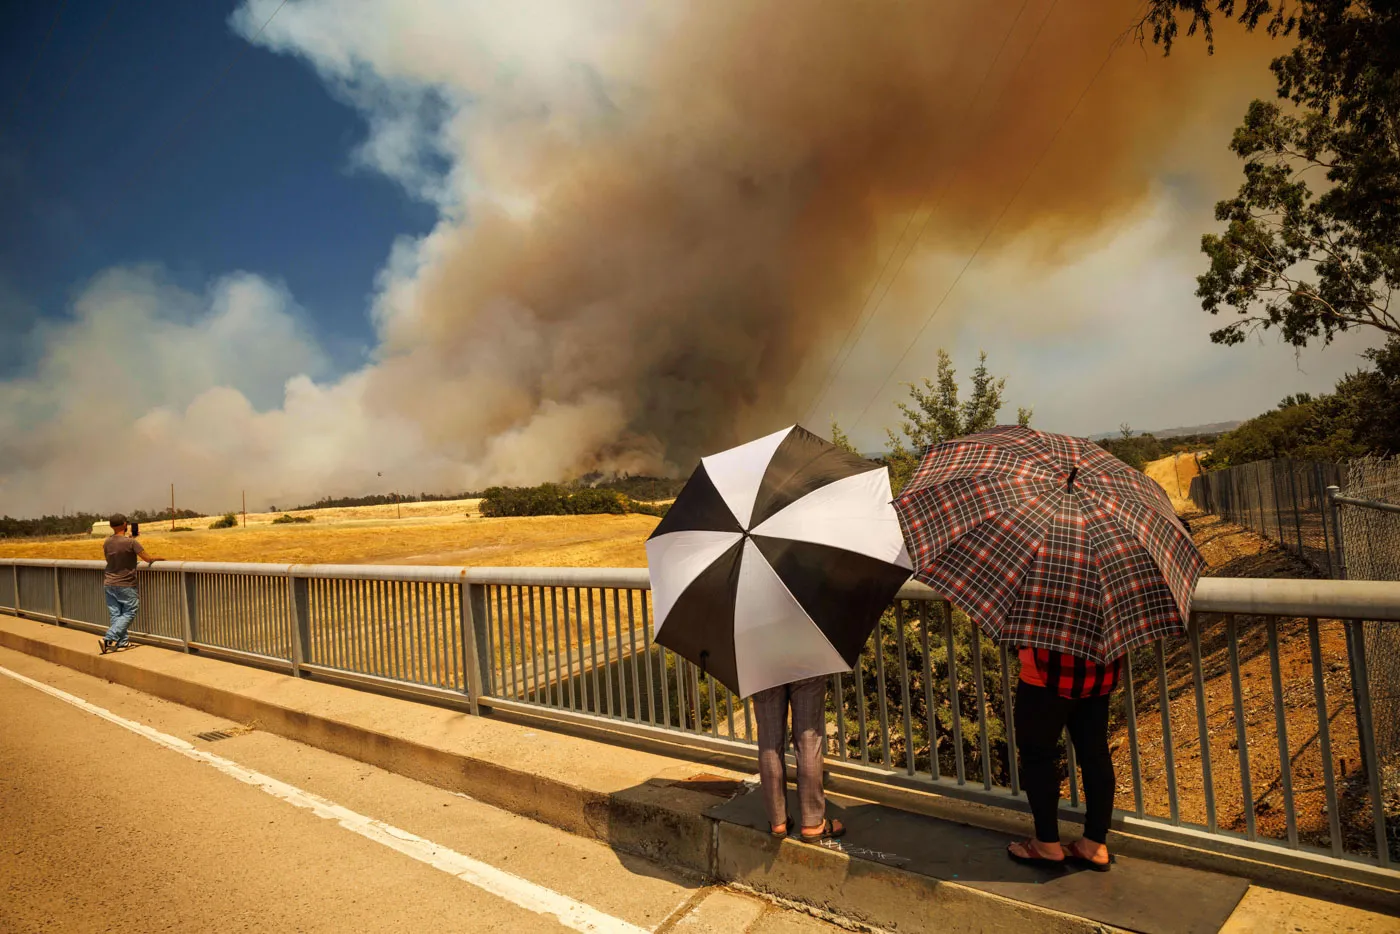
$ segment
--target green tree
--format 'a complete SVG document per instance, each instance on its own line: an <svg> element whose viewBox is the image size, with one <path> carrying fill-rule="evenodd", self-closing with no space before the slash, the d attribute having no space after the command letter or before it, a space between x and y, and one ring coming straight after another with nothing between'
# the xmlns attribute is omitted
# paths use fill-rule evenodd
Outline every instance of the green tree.
<svg viewBox="0 0 1400 934"><path fill-rule="evenodd" d="M886 431L890 446L887 462L894 491L899 493L913 475L923 450L931 445L989 429L997 423L997 416L1004 404L1003 397L1006 379L991 377L986 364L987 354L982 352L971 380L971 394L962 400L950 354L940 349L935 380L924 378L920 384L908 384L910 402L899 402L898 407L904 418L899 434L891 428ZM1030 425L1032 410L1018 408L1018 424Z"/></svg>
<svg viewBox="0 0 1400 934"><path fill-rule="evenodd" d="M1168 54L1187 16L1187 36L1201 31L1212 52L1216 15L1236 19L1251 31L1262 23L1272 36L1296 36L1296 45L1272 61L1279 102L1253 101L1229 146L1244 162L1245 179L1235 197L1217 203L1216 218L1227 225L1223 234L1206 234L1201 241L1210 266L1198 279L1197 297L1212 315L1232 308L1239 318L1210 335L1216 343L1236 344L1255 331L1278 328L1286 341L1300 348L1317 337L1328 343L1337 332L1365 326L1400 337L1400 319L1391 308L1391 296L1400 286L1400 49L1400 5L1388 0L1152 0L1138 34L1148 33Z"/></svg>
<svg viewBox="0 0 1400 934"><path fill-rule="evenodd" d="M956 752L951 735L953 706L946 702L929 711L926 699L941 696L948 681L948 667L952 663L957 687L957 705L963 725L962 749L969 776L989 774L994 782L1004 783L1009 779L1006 731L999 712L1004 709L999 651L989 638L980 641L984 686L983 705L977 703L971 624L963 613L954 611L951 623L957 648L950 660L941 620L928 605L904 602L899 613L887 610L879 625L879 647L886 671L900 671L899 645L905 646L911 687L906 695L898 678L883 679L877 666L868 660L843 679L842 696L834 701L842 711L856 710L864 703L866 731L860 732L860 718L830 714L853 757L881 747L878 725L883 711L895 725L907 713L914 735L892 740L888 766L903 769L912 758L919 769L937 768L944 774L954 773ZM1005 379L991 376L982 352L964 399L948 352L940 350L935 378L908 385L909 401L897 404L904 419L899 433L887 429L890 451L884 458L896 494L908 483L926 446L992 428L1004 404ZM983 762L976 722L980 717L987 721L990 761ZM835 420L830 431L833 443L846 450L856 450ZM1018 423L1028 427L1033 413L1024 407L1017 412ZM936 721L936 736L929 736L927 722ZM933 676L930 684L923 684L925 669ZM931 653L927 662L923 657L925 643Z"/></svg>
<svg viewBox="0 0 1400 934"><path fill-rule="evenodd" d="M1370 355L1376 368L1358 370L1339 379L1333 392L1315 396L1305 393L1284 398L1275 409L1247 421L1218 439L1204 465L1211 469L1282 457L1313 460L1336 461L1367 455L1392 455L1400 453L1400 340L1395 340Z"/></svg>
<svg viewBox="0 0 1400 934"><path fill-rule="evenodd" d="M1356 423L1355 428L1357 440L1373 455L1400 455L1400 339L1393 339L1382 348L1371 351L1367 355L1374 365L1374 370L1355 373L1343 378L1337 385L1337 394L1345 398L1356 397L1354 408Z"/></svg>
<svg viewBox="0 0 1400 934"><path fill-rule="evenodd" d="M831 441L838 448L848 453L859 454L858 450L851 442L849 438L840 427L834 418L831 424Z"/></svg>

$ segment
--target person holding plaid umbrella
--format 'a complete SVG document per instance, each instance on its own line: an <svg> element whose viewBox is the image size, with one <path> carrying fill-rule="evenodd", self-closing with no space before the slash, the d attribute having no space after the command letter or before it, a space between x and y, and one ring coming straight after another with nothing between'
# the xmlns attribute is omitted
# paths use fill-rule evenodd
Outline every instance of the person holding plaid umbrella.
<svg viewBox="0 0 1400 934"><path fill-rule="evenodd" d="M1000 427L932 447L894 504L915 564L915 577L944 595L993 638L1018 649L1021 667L1013 718L1023 782L1035 822L1035 838L1009 845L1008 856L1019 862L1059 868L1068 860L1102 872L1110 867L1106 839L1113 807L1115 776L1108 746L1109 699L1120 678L1124 653L1137 645L1184 633L1191 597L1205 563L1159 485L1087 440L1015 427ZM1082 770L1086 811L1084 838L1065 848L1059 842L1059 737L1067 727Z"/></svg>

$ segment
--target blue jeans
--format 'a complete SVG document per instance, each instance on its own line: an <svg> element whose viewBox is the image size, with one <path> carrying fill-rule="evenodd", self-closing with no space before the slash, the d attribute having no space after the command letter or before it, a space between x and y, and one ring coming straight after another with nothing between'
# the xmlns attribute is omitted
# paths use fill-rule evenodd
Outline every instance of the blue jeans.
<svg viewBox="0 0 1400 934"><path fill-rule="evenodd" d="M104 637L107 641L120 642L127 640L127 630L136 616L139 608L138 590L134 587L105 586L105 599L111 621L111 624Z"/></svg>

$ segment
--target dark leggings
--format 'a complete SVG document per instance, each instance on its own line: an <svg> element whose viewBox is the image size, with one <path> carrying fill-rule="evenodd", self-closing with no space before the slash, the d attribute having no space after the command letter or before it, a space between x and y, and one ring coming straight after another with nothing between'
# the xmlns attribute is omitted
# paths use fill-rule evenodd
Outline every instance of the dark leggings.
<svg viewBox="0 0 1400 934"><path fill-rule="evenodd" d="M1084 837L1098 843L1105 843L1112 812L1116 778L1108 745L1108 724L1111 695L1079 699L1064 698L1051 689L1019 682L1017 687L1014 720L1022 780L1033 813L1036 837L1041 842L1050 843L1059 841L1058 808L1060 797L1060 758L1058 743L1063 731L1068 728L1082 775L1086 814Z"/></svg>

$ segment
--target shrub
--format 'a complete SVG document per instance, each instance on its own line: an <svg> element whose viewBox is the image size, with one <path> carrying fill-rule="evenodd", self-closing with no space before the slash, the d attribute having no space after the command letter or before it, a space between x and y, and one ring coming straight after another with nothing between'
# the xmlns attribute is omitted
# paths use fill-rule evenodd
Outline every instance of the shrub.
<svg viewBox="0 0 1400 934"><path fill-rule="evenodd" d="M1335 462L1368 455L1383 456L1400 452L1400 339L1392 339L1386 346L1366 353L1376 368L1359 370L1340 379L1332 393L1289 395L1275 409L1252 418L1220 437L1203 466L1209 469L1236 466L1254 461L1282 458Z"/></svg>
<svg viewBox="0 0 1400 934"><path fill-rule="evenodd" d="M1107 438L1097 441L1098 445L1111 454L1135 469L1143 470L1146 464L1165 456L1167 452L1161 442L1153 434L1141 434L1135 435L1126 424L1117 438Z"/></svg>
<svg viewBox="0 0 1400 934"><path fill-rule="evenodd" d="M628 506L631 501L624 495L614 490L587 488L565 495L565 507L568 513L573 515L596 514L624 514L629 511Z"/></svg>
<svg viewBox="0 0 1400 934"><path fill-rule="evenodd" d="M631 511L642 514L664 518L668 512L671 505L670 503L659 504L639 502L631 502Z"/></svg>
<svg viewBox="0 0 1400 934"><path fill-rule="evenodd" d="M483 517L510 517L556 515L578 515L643 513L649 515L664 516L668 507L636 502L619 491L603 488L570 489L556 484L544 484L536 487L494 487L485 491L479 508Z"/></svg>
<svg viewBox="0 0 1400 934"><path fill-rule="evenodd" d="M184 526L179 526L172 529L171 530L172 533L184 532L188 532L193 531L192 527Z"/></svg>
<svg viewBox="0 0 1400 934"><path fill-rule="evenodd" d="M283 514L272 519L272 524L281 524L308 523L314 521L314 517L308 516L296 516L288 514Z"/></svg>
<svg viewBox="0 0 1400 934"><path fill-rule="evenodd" d="M236 515L232 513L226 514L209 525L209 529L219 529L234 528L239 524Z"/></svg>
<svg viewBox="0 0 1400 934"><path fill-rule="evenodd" d="M536 487L521 488L509 487L493 487L485 491L479 507L483 517L508 517L568 514L565 504L566 493L556 484L544 484Z"/></svg>

